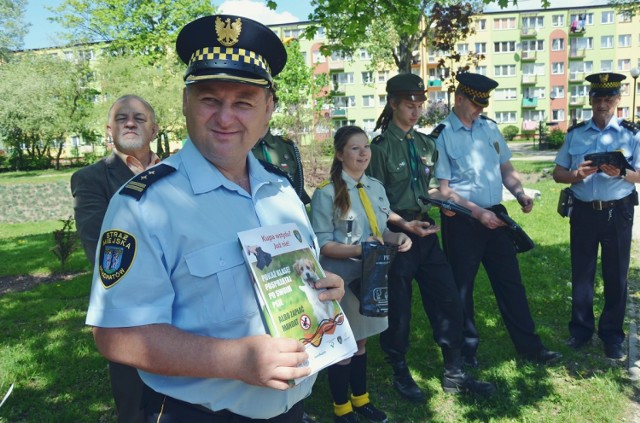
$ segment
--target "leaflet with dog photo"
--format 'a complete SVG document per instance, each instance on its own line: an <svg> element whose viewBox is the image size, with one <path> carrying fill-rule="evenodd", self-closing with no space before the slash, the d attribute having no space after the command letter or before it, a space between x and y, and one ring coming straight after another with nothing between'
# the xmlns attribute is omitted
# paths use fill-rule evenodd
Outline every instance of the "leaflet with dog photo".
<svg viewBox="0 0 640 423"><path fill-rule="evenodd" d="M284 224L258 228L238 233L245 259L253 276L255 290L267 331L273 336L297 339L303 343L309 356L308 365L313 373L353 355L357 349L354 336L338 301L320 301L318 297L320 290L315 288L315 282L325 276L314 253L308 243L304 240L295 224Z"/></svg>

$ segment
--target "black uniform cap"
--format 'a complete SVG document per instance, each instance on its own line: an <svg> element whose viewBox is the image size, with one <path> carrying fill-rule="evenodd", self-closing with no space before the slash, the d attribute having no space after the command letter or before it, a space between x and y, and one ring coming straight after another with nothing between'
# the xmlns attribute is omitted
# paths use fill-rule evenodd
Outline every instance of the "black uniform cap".
<svg viewBox="0 0 640 423"><path fill-rule="evenodd" d="M387 81L386 90L388 94L391 94L397 97L401 97L411 101L426 101L424 82L420 76L410 73L402 73L394 76Z"/></svg>
<svg viewBox="0 0 640 423"><path fill-rule="evenodd" d="M176 50L181 60L188 65L184 78L186 84L206 80L219 80L246 83L263 87L273 87L273 78L284 68L287 58L285 47L277 35L265 25L247 18L230 15L213 15L200 18L185 25L177 36Z"/></svg>
<svg viewBox="0 0 640 423"><path fill-rule="evenodd" d="M606 73L599 73L588 75L585 79L591 83L589 94L590 97L611 96L620 94L621 84L622 80L626 79L625 75L617 73Z"/></svg>
<svg viewBox="0 0 640 423"><path fill-rule="evenodd" d="M487 107L489 103L490 92L499 85L496 81L481 74L466 72L456 74L456 78L459 83L459 89L464 93L467 98L477 105L483 107Z"/></svg>

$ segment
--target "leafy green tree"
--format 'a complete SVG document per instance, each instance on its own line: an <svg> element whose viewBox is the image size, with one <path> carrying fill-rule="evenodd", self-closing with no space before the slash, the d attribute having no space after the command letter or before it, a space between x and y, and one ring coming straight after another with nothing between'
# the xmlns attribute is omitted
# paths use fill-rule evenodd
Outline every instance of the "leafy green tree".
<svg viewBox="0 0 640 423"><path fill-rule="evenodd" d="M65 142L70 136L75 135L91 140L94 136L89 118L96 92L91 86L92 73L83 62L71 62L46 55L22 54L0 67L0 130L4 143L10 148L14 162L13 169L29 167L47 168L54 159L58 168Z"/></svg>
<svg viewBox="0 0 640 423"><path fill-rule="evenodd" d="M640 13L640 1L636 0L610 0L609 3L619 14L625 13L631 15L629 16L634 16Z"/></svg>
<svg viewBox="0 0 640 423"><path fill-rule="evenodd" d="M157 66L149 66L142 56L114 56L106 55L101 57L96 64L99 84L98 88L105 101L101 102L96 106L94 120L106 124L108 110L111 104L119 97L126 94L135 94L147 100L155 110L159 129L157 140L156 151L160 157L165 157L169 155L169 138L174 137L181 139L186 133L182 111L182 94L184 65L178 65L174 52L169 52L167 56L158 61Z"/></svg>
<svg viewBox="0 0 640 423"><path fill-rule="evenodd" d="M27 34L29 25L24 23L24 16L27 0L0 0L0 63L4 61L8 60L8 53L13 50L17 50L22 48L24 36Z"/></svg>
<svg viewBox="0 0 640 423"><path fill-rule="evenodd" d="M109 41L107 48L118 54L125 52L137 54L147 57L150 63L154 63L166 55L174 46L178 31L188 22L198 17L213 13L215 9L208 0L139 0L135 1L115 0L64 0L59 6L51 9L56 15L51 20L70 30L69 41L75 43L102 41Z"/></svg>

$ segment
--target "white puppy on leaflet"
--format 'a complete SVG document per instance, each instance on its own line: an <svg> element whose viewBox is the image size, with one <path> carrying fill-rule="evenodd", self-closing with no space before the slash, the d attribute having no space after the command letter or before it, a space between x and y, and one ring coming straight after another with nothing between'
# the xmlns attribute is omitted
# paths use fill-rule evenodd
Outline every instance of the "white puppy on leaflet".
<svg viewBox="0 0 640 423"><path fill-rule="evenodd" d="M299 287L305 294L309 303L311 304L314 314L319 321L334 318L333 313L334 309L332 301L324 302L320 301L318 297L318 292L315 286L316 281L320 279L316 273L315 268L315 264L312 260L301 258L296 261L293 267L295 272L301 277L304 282L304 286Z"/></svg>

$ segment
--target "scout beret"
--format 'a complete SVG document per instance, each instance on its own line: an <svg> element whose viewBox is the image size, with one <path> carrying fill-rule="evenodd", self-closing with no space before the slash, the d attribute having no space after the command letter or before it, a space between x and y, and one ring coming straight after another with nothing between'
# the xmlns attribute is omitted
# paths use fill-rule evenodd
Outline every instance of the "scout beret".
<svg viewBox="0 0 640 423"><path fill-rule="evenodd" d="M603 73L598 73L589 75L585 78L591 84L589 93L590 97L599 96L612 96L620 93L621 83L622 80L626 79L626 76L618 73L612 73L607 72Z"/></svg>
<svg viewBox="0 0 640 423"><path fill-rule="evenodd" d="M265 25L247 18L231 15L213 15L200 18L189 23L182 28L176 40L176 51L182 61L188 65L184 78L186 84L206 80L217 80L246 83L263 87L273 87L273 78L284 68L287 58L285 47L277 35Z"/></svg>
<svg viewBox="0 0 640 423"><path fill-rule="evenodd" d="M481 107L487 107L489 103L490 92L498 86L498 82L481 74L466 72L456 74L456 78L459 83L459 88L469 100Z"/></svg>
<svg viewBox="0 0 640 423"><path fill-rule="evenodd" d="M425 91L426 92L423 80L417 75L410 73L403 73L394 76L387 81L386 90L388 94L392 94L397 97L401 97L413 101L426 101Z"/></svg>

